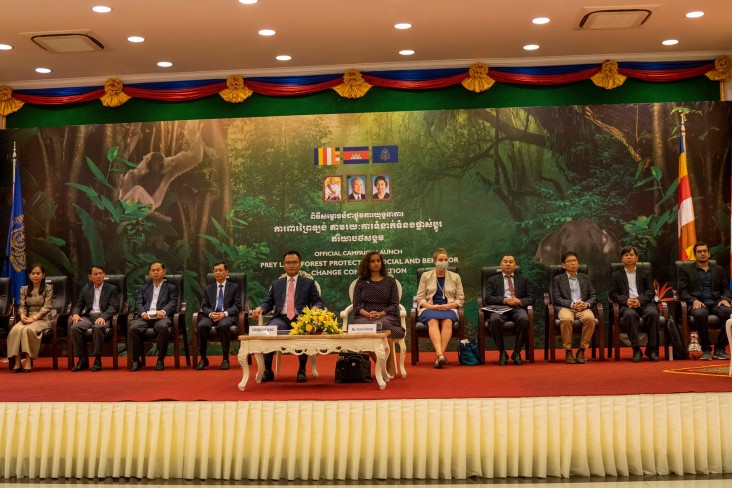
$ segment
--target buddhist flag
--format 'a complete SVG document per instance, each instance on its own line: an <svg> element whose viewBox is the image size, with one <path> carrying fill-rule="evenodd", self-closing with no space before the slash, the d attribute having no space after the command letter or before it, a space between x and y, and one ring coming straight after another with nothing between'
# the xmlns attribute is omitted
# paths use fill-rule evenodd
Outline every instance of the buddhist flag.
<svg viewBox="0 0 732 488"><path fill-rule="evenodd" d="M323 147L319 148L314 148L314 164L317 166L327 166L340 165L341 161L340 150L336 147Z"/></svg>
<svg viewBox="0 0 732 488"><path fill-rule="evenodd" d="M344 164L367 164L369 161L369 146L363 147L343 147L343 160Z"/></svg>
<svg viewBox="0 0 732 488"><path fill-rule="evenodd" d="M5 258L2 277L9 277L11 282L11 288L16 303L20 303L20 287L26 285L26 262L24 220L21 190L20 179L20 174L15 147L13 149L13 195Z"/></svg>
<svg viewBox="0 0 732 488"><path fill-rule="evenodd" d="M399 161L398 150L398 145L388 145L386 146L373 146L372 151L372 161L375 163L395 163Z"/></svg>
<svg viewBox="0 0 732 488"><path fill-rule="evenodd" d="M678 178L678 226L679 260L688 260L693 259L693 247L696 242L695 219L687 165L687 161L685 149L685 134L684 117L682 113Z"/></svg>

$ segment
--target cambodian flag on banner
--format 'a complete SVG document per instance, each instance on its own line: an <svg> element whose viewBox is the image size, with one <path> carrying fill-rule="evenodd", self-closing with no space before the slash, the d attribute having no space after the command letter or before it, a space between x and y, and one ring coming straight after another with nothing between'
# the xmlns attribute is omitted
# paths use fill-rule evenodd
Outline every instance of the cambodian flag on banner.
<svg viewBox="0 0 732 488"><path fill-rule="evenodd" d="M26 284L26 260L25 243L24 220L22 201L20 178L20 171L18 166L16 153L14 148L13 153L13 164L14 168L13 185L13 196L5 259L2 277L10 277L11 283L11 288L16 303L20 302L20 288Z"/></svg>
<svg viewBox="0 0 732 488"><path fill-rule="evenodd" d="M343 147L343 164L367 164L369 161L369 147L368 146L364 147Z"/></svg>
<svg viewBox="0 0 732 488"><path fill-rule="evenodd" d="M678 228L679 260L689 260L694 258L693 247L696 242L695 217L688 173L685 146L685 136L684 115L682 114L678 179Z"/></svg>
<svg viewBox="0 0 732 488"><path fill-rule="evenodd" d="M386 146L372 146L372 159L373 163L394 163L398 162L399 158L398 153L398 145L388 145Z"/></svg>

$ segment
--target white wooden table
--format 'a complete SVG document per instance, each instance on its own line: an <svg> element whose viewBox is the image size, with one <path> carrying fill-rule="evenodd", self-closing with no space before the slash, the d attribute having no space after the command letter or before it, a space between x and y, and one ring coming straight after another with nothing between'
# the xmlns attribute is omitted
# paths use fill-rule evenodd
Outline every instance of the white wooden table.
<svg viewBox="0 0 732 488"><path fill-rule="evenodd" d="M277 352L300 355L305 354L311 356L344 352L374 352L377 359L375 370L376 379L381 390L385 389L389 376L386 371L386 362L389 352L387 337L391 334L388 330L376 333L362 334L349 334L345 333L336 335L327 334L317 335L279 335L275 336L259 335L239 335L240 345L238 360L243 372L242 380L238 385L239 391L244 391L250 374L247 356L254 353L257 363L257 372L255 379L256 383L261 383L264 367L263 353ZM319 377L314 365L312 370L314 378Z"/></svg>

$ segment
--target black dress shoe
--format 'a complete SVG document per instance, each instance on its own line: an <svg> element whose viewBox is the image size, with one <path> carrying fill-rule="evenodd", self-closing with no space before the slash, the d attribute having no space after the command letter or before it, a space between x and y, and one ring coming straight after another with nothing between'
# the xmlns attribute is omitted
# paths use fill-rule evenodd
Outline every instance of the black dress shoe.
<svg viewBox="0 0 732 488"><path fill-rule="evenodd" d="M91 371L94 372L100 371L102 368L102 363L101 358L96 358L91 368Z"/></svg>
<svg viewBox="0 0 732 488"><path fill-rule="evenodd" d="M194 369L199 371L203 370L207 367L209 363L207 358L204 357L203 356Z"/></svg>
<svg viewBox="0 0 732 488"><path fill-rule="evenodd" d="M642 359L642 354L640 350L641 349L635 349L632 358L632 362L636 363L641 361Z"/></svg>
<svg viewBox="0 0 732 488"><path fill-rule="evenodd" d="M228 359L223 359L220 365L220 370L227 370L230 368L230 364Z"/></svg>
<svg viewBox="0 0 732 488"><path fill-rule="evenodd" d="M73 372L78 372L84 370L89 369L89 365L88 360L87 358L80 358L77 363L71 370Z"/></svg>
<svg viewBox="0 0 732 488"><path fill-rule="evenodd" d="M141 365L139 361L133 361L131 366L130 369L131 372L135 372L140 370L141 369Z"/></svg>
<svg viewBox="0 0 732 488"><path fill-rule="evenodd" d="M265 370L263 373L262 379L262 383L275 381L274 380L275 378L272 370Z"/></svg>
<svg viewBox="0 0 732 488"><path fill-rule="evenodd" d="M657 352L654 350L655 351L651 351L648 355L650 361L655 362L659 362L660 359Z"/></svg>
<svg viewBox="0 0 732 488"><path fill-rule="evenodd" d="M298 370L297 376L297 380L296 380L298 383L307 382L307 379L305 371L305 370L300 369L302 370Z"/></svg>
<svg viewBox="0 0 732 488"><path fill-rule="evenodd" d="M512 354L512 359L515 365L522 365L523 361L522 363L521 355L519 351L514 351Z"/></svg>
<svg viewBox="0 0 732 488"><path fill-rule="evenodd" d="M499 357L498 365L501 366L505 366L508 360L508 355L505 351L501 351Z"/></svg>
<svg viewBox="0 0 732 488"><path fill-rule="evenodd" d="M163 371L165 367L163 359L158 359L156 363L155 370L158 371Z"/></svg>

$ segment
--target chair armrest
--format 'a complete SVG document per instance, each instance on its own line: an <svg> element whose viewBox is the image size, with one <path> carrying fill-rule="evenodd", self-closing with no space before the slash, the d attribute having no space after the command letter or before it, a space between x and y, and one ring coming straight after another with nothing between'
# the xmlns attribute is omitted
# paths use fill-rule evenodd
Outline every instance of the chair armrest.
<svg viewBox="0 0 732 488"><path fill-rule="evenodd" d="M348 320L348 318L353 309L353 304L349 304L344 310L340 312L340 316L343 322L342 326L342 330L347 330Z"/></svg>

